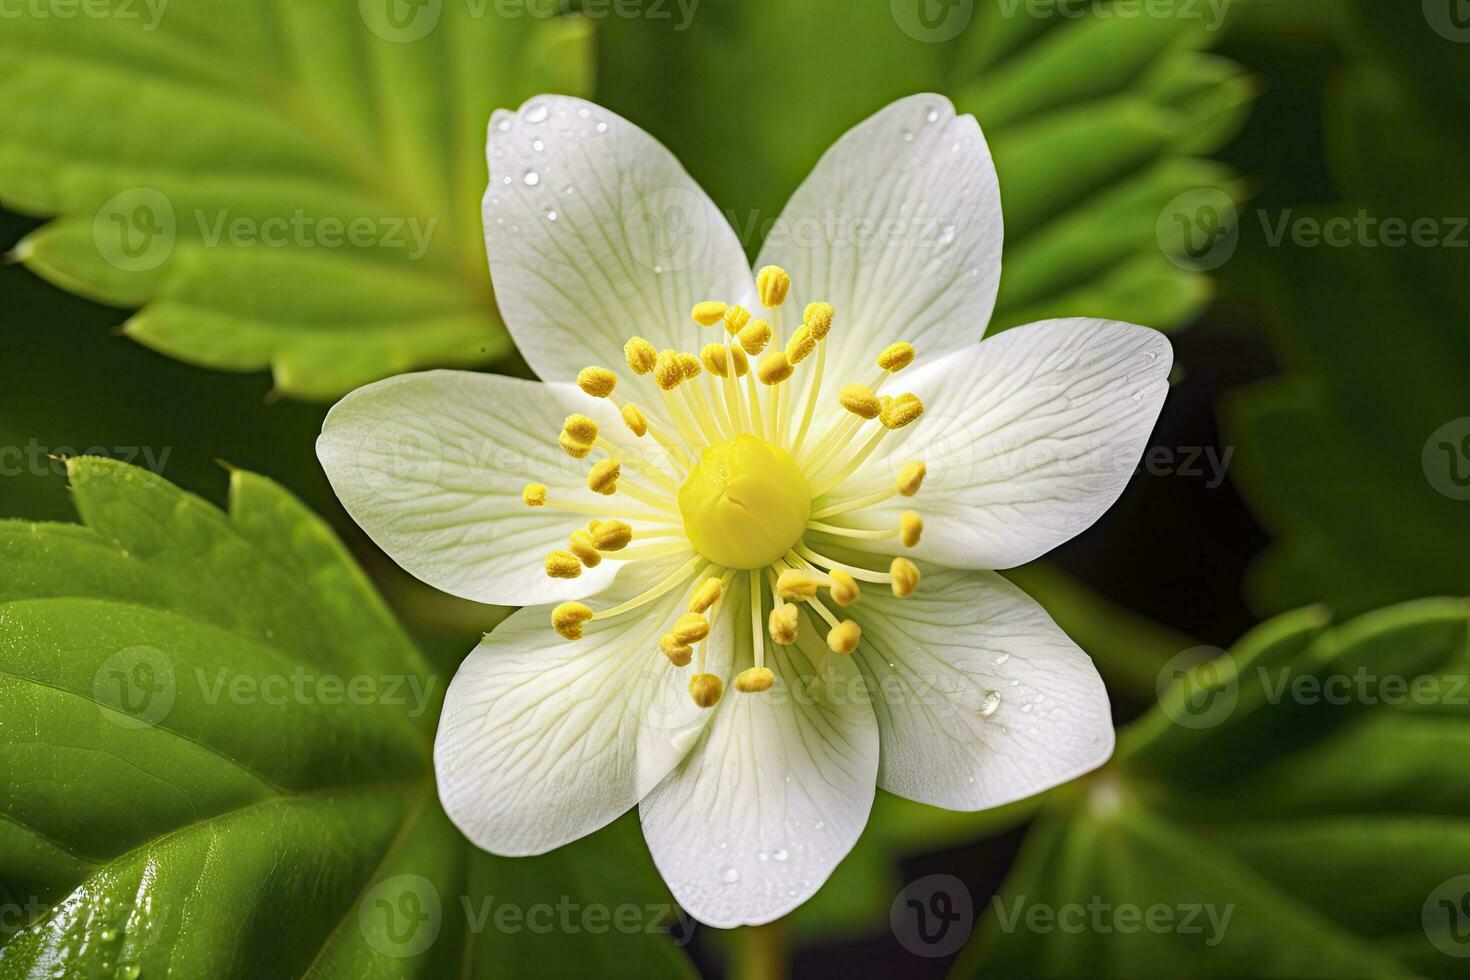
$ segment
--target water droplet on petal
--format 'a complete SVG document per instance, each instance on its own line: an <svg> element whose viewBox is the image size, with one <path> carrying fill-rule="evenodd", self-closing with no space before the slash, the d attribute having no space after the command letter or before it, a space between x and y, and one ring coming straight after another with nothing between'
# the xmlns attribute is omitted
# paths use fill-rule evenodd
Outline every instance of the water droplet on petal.
<svg viewBox="0 0 1470 980"><path fill-rule="evenodd" d="M996 657L995 662L998 665L1003 665L1009 661L1012 655L1009 653L1004 653Z"/></svg>
<svg viewBox="0 0 1470 980"><path fill-rule="evenodd" d="M590 115L590 110L585 106L578 109L578 116L581 118L588 118Z"/></svg>
<svg viewBox="0 0 1470 980"><path fill-rule="evenodd" d="M926 119L929 123L933 123L937 121L939 117L939 111L936 107L931 107L926 115Z"/></svg>
<svg viewBox="0 0 1470 980"><path fill-rule="evenodd" d="M544 141L538 139L533 141L532 146L535 151L539 152L544 151L545 147Z"/></svg>
<svg viewBox="0 0 1470 980"><path fill-rule="evenodd" d="M546 213L547 220L553 222L558 221L558 214L555 210L551 210Z"/></svg>
<svg viewBox="0 0 1470 980"><path fill-rule="evenodd" d="M512 182L512 178L509 176L505 176L503 179L503 183L509 186Z"/></svg>
<svg viewBox="0 0 1470 980"><path fill-rule="evenodd" d="M784 862L788 859L789 853L786 849L782 848L773 852L773 856L776 861Z"/></svg>
<svg viewBox="0 0 1470 980"><path fill-rule="evenodd" d="M757 853L757 858L761 861L766 861L768 858L768 853L762 850Z"/></svg>
<svg viewBox="0 0 1470 980"><path fill-rule="evenodd" d="M903 134L903 138L904 142L909 143L913 143L915 138L914 133L905 131Z"/></svg>
<svg viewBox="0 0 1470 980"><path fill-rule="evenodd" d="M501 120L497 125L497 129L501 132L508 132L511 127L511 121L507 118Z"/></svg>
<svg viewBox="0 0 1470 980"><path fill-rule="evenodd" d="M540 182L540 175L534 170L527 170L523 176L524 183L528 186L537 186Z"/></svg>
<svg viewBox="0 0 1470 980"><path fill-rule="evenodd" d="M991 690L986 690L983 695L980 704L980 713L982 717L989 717L994 714L1001 704L1001 697L998 692Z"/></svg>
<svg viewBox="0 0 1470 980"><path fill-rule="evenodd" d="M1153 362L1157 360L1158 354L1151 351L1146 353L1146 358L1148 362Z"/></svg>
<svg viewBox="0 0 1470 980"><path fill-rule="evenodd" d="M594 130L599 134L608 132L608 124L605 122L598 122Z"/></svg>
<svg viewBox="0 0 1470 980"><path fill-rule="evenodd" d="M1023 705L1021 709L1023 713L1027 713L1031 712L1033 708L1033 704L1028 703Z"/></svg>
<svg viewBox="0 0 1470 980"><path fill-rule="evenodd" d="M739 881L740 875L737 869L732 866L724 869L721 875L721 880L728 884L733 884Z"/></svg>
<svg viewBox="0 0 1470 980"><path fill-rule="evenodd" d="M536 103L526 109L525 116L526 121L535 124L544 122L549 117L549 110L544 103Z"/></svg>
<svg viewBox="0 0 1470 980"><path fill-rule="evenodd" d="M1133 393L1132 397L1133 402L1141 402L1143 397L1141 391Z"/></svg>

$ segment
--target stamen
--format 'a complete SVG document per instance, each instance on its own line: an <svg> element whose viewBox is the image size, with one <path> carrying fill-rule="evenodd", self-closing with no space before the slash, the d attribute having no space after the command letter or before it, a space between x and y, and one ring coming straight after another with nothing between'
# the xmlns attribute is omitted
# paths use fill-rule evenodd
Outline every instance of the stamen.
<svg viewBox="0 0 1470 980"><path fill-rule="evenodd" d="M717 704L722 694L723 684L718 676L711 674L697 674L690 679L689 690L692 698L699 708L710 708Z"/></svg>
<svg viewBox="0 0 1470 980"><path fill-rule="evenodd" d="M740 333L750 321L752 316L749 310L739 305L733 305L727 311L724 318L726 332L732 337Z"/></svg>
<svg viewBox="0 0 1470 980"><path fill-rule="evenodd" d="M793 365L798 364L816 350L818 341L810 327L804 324L796 330L786 344L785 351L787 358Z"/></svg>
<svg viewBox="0 0 1470 980"><path fill-rule="evenodd" d="M692 645L706 638L710 632L710 624L702 615L690 612L679 616L670 632L681 643Z"/></svg>
<svg viewBox="0 0 1470 980"><path fill-rule="evenodd" d="M758 365L757 374L760 381L767 386L776 385L786 380L792 375L794 368L784 351L771 351L764 356Z"/></svg>
<svg viewBox="0 0 1470 980"><path fill-rule="evenodd" d="M837 561L817 553L803 543L798 543L793 550L795 554L813 564L823 566L827 568L844 571L856 579L861 581L885 584L891 582L892 578L890 574L876 572Z"/></svg>
<svg viewBox="0 0 1470 980"><path fill-rule="evenodd" d="M655 381L663 391L671 391L686 379L684 367L680 361L678 352L671 349L666 349L658 353L653 370Z"/></svg>
<svg viewBox="0 0 1470 980"><path fill-rule="evenodd" d="M696 589L688 607L690 612L697 613L704 613L721 597L723 587L721 578L709 577L702 581Z"/></svg>
<svg viewBox="0 0 1470 980"><path fill-rule="evenodd" d="M754 319L739 331L738 338L740 345L747 354L754 356L763 352L773 337L773 329L771 323L765 319Z"/></svg>
<svg viewBox="0 0 1470 980"><path fill-rule="evenodd" d="M870 420L879 416L881 407L878 397L866 386L859 384L848 384L843 386L839 393L839 401L842 407L854 415L865 420Z"/></svg>
<svg viewBox="0 0 1470 980"><path fill-rule="evenodd" d="M877 359L878 366L887 372L896 373L912 363L916 355L916 350L912 345L906 342L898 342L890 345L881 352Z"/></svg>
<svg viewBox="0 0 1470 980"><path fill-rule="evenodd" d="M688 381L702 374L702 367L698 358L694 355L687 352L678 352L676 356L680 367L683 373L683 380Z"/></svg>
<svg viewBox="0 0 1470 980"><path fill-rule="evenodd" d="M720 378L726 378L729 371L729 365L733 360L735 377L743 377L749 369L748 359L743 351L738 347L728 347L724 344L712 343L704 346L701 351L700 360L709 373Z"/></svg>
<svg viewBox="0 0 1470 980"><path fill-rule="evenodd" d="M621 464L615 459L608 458L600 461L594 465L587 478L587 487L597 493L605 496L609 496L617 492L617 484L621 474Z"/></svg>
<svg viewBox="0 0 1470 980"><path fill-rule="evenodd" d="M529 507L540 507L546 505L548 489L545 484L535 483L529 483L523 488L522 495L523 503Z"/></svg>
<svg viewBox="0 0 1470 980"><path fill-rule="evenodd" d="M658 353L651 343L642 337L635 336L626 342L624 349L625 359L630 368L638 375L646 375L655 369Z"/></svg>
<svg viewBox="0 0 1470 980"><path fill-rule="evenodd" d="M770 636L773 642L784 646L788 646L796 642L799 629L799 609L797 605L790 603L785 603L772 610L768 623Z"/></svg>
<svg viewBox="0 0 1470 980"><path fill-rule="evenodd" d="M922 518L916 513L910 511L902 514L899 520L899 528L900 540L904 546L910 548L914 547L919 543L924 527Z"/></svg>
<svg viewBox="0 0 1470 980"><path fill-rule="evenodd" d="M914 460L904 466L896 480L897 492L906 497L913 497L920 489L927 472L926 466L922 460Z"/></svg>
<svg viewBox="0 0 1470 980"><path fill-rule="evenodd" d="M722 321L726 316L729 308L726 303L719 301L706 301L694 305L691 315L694 321L705 327L710 327Z"/></svg>
<svg viewBox="0 0 1470 980"><path fill-rule="evenodd" d="M762 305L770 310L779 307L784 303L791 285L791 278L785 270L777 266L772 265L761 268L757 275L756 283Z"/></svg>
<svg viewBox="0 0 1470 980"><path fill-rule="evenodd" d="M590 454L598 435L598 427L596 422L581 413L575 413L566 417L558 441L564 451L574 458L581 459Z"/></svg>
<svg viewBox="0 0 1470 980"><path fill-rule="evenodd" d="M736 689L744 693L760 693L768 690L773 686L775 677L772 671L764 667L753 667L741 672L734 681Z"/></svg>
<svg viewBox="0 0 1470 980"><path fill-rule="evenodd" d="M829 631L827 638L828 648L834 653L842 655L851 655L858 647L861 635L861 629L855 621L849 619L844 621Z"/></svg>
<svg viewBox="0 0 1470 980"><path fill-rule="evenodd" d="M899 598L905 598L913 592L920 580L920 573L917 567L911 562L903 558L894 558L890 568L892 593Z"/></svg>
<svg viewBox="0 0 1470 980"><path fill-rule="evenodd" d="M807 526L810 530L841 537L869 540L881 540L893 537L900 532L896 529L861 529L838 526L816 521L810 521ZM891 497L894 492L885 492L883 499Z"/></svg>
<svg viewBox="0 0 1470 980"><path fill-rule="evenodd" d="M576 641L583 637L583 624L592 619L593 611L581 602L566 602L555 607L551 616L553 626L557 633L569 640Z"/></svg>
<svg viewBox="0 0 1470 980"><path fill-rule="evenodd" d="M635 405L631 403L625 403L621 410L622 419L629 430L637 437L642 438L648 431L648 421L643 412Z"/></svg>
<svg viewBox="0 0 1470 980"><path fill-rule="evenodd" d="M905 427L918 419L924 412L923 406L919 398L909 392L895 397L892 402L886 405L880 413L880 420L885 427L891 430L895 430Z"/></svg>
<svg viewBox="0 0 1470 980"><path fill-rule="evenodd" d="M798 569L790 569L781 572L777 579L776 591L780 598L787 600L803 601L812 599L817 595L818 589L828 584L827 576L821 575Z"/></svg>
<svg viewBox="0 0 1470 980"><path fill-rule="evenodd" d="M758 570L751 570L749 574L749 582L751 593L751 605L752 615L751 630L753 641L754 670L764 669L764 636L762 628L761 601L761 582ZM737 677L737 688L741 690L751 690L740 686L740 679ZM752 671L748 670L739 675L743 677ZM767 683L762 691L771 685Z"/></svg>
<svg viewBox="0 0 1470 980"><path fill-rule="evenodd" d="M658 641L659 648L674 666L682 668L689 665L693 657L693 646L680 642L674 633L664 633Z"/></svg>
<svg viewBox="0 0 1470 980"><path fill-rule="evenodd" d="M657 584L639 595L618 605L595 613L592 619L597 620L610 619L636 609L657 599L687 579L695 565L705 560L701 556L695 555Z"/></svg>
<svg viewBox="0 0 1470 980"><path fill-rule="evenodd" d="M814 337L819 341L824 340L831 328L835 315L835 308L828 302L815 302L808 305L805 309L803 317L804 324L809 327Z"/></svg>
<svg viewBox="0 0 1470 980"><path fill-rule="evenodd" d="M829 593L833 601L842 607L847 607L857 602L861 595L861 591L857 583L851 575L839 569L835 569L828 574L831 582Z"/></svg>
<svg viewBox="0 0 1470 980"><path fill-rule="evenodd" d="M809 387L807 400L801 423L792 445L791 456L798 458L815 413L815 409L823 381L827 349L827 345L819 344L816 367L812 382ZM813 327L813 335L818 336L817 330Z"/></svg>
<svg viewBox="0 0 1470 980"><path fill-rule="evenodd" d="M580 562L588 568L593 568L599 565L602 559L588 531L579 529L571 534L568 549Z"/></svg>
<svg viewBox="0 0 1470 980"><path fill-rule="evenodd" d="M590 366L581 370L577 377L577 384L588 395L598 398L605 398L611 395L617 385L617 377L615 373L605 368L596 366Z"/></svg>
<svg viewBox="0 0 1470 980"><path fill-rule="evenodd" d="M573 554L564 550L554 550L548 554L545 560L545 571L549 577L559 579L575 579L580 575L583 567L582 562Z"/></svg>
<svg viewBox="0 0 1470 980"><path fill-rule="evenodd" d="M602 552L620 552L633 540L633 529L624 522L615 521L592 521L588 529L595 547Z"/></svg>

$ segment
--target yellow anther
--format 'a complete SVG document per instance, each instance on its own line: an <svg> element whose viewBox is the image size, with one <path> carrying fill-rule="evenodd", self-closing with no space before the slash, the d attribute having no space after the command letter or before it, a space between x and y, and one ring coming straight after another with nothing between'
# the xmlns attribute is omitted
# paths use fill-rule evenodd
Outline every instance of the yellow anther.
<svg viewBox="0 0 1470 980"><path fill-rule="evenodd" d="M901 496L912 497L919 491L927 473L927 469L922 460L913 460L905 465L899 473L896 479L896 487Z"/></svg>
<svg viewBox="0 0 1470 980"><path fill-rule="evenodd" d="M918 397L910 393L906 393L895 398L885 411L880 413L880 420L885 427L894 430L900 429L914 422L923 414L924 408Z"/></svg>
<svg viewBox="0 0 1470 980"><path fill-rule="evenodd" d="M582 564L589 568L593 568L600 564L602 559L596 548L589 532L585 530L577 530L571 534L568 549Z"/></svg>
<svg viewBox="0 0 1470 980"><path fill-rule="evenodd" d="M799 611L795 604L789 603L773 609L768 618L769 633L773 641L780 645L790 645L795 643L798 635Z"/></svg>
<svg viewBox="0 0 1470 980"><path fill-rule="evenodd" d="M707 301L699 303L694 306L691 314L693 319L702 326L709 327L721 322L725 317L729 308L725 302L717 301Z"/></svg>
<svg viewBox="0 0 1470 980"><path fill-rule="evenodd" d="M794 370L793 366L784 351L770 351L763 357L758 366L757 375L762 383L768 385L776 385L789 378Z"/></svg>
<svg viewBox="0 0 1470 980"><path fill-rule="evenodd" d="M593 612L590 608L579 602L567 602L556 606L551 615L553 627L560 635L569 640L581 640L583 633L583 624L592 618Z"/></svg>
<svg viewBox="0 0 1470 980"><path fill-rule="evenodd" d="M596 366L590 366L581 370L577 377L577 384L586 394L599 398L607 398L614 390L617 383L617 377L611 370Z"/></svg>
<svg viewBox="0 0 1470 980"><path fill-rule="evenodd" d="M621 474L621 465L616 459L604 459L595 464L589 473L587 483L588 488L601 495L613 495L617 489L617 482Z"/></svg>
<svg viewBox="0 0 1470 980"><path fill-rule="evenodd" d="M920 541L924 526L922 518L916 513L910 511L902 514L899 519L900 540L905 547L914 548Z"/></svg>
<svg viewBox="0 0 1470 980"><path fill-rule="evenodd" d="M659 639L659 648L674 666L681 667L687 666L692 661L693 649L689 644L682 643L674 633L666 633Z"/></svg>
<svg viewBox="0 0 1470 980"><path fill-rule="evenodd" d="M906 342L897 342L886 347L880 354L877 359L878 366L887 372L898 372L912 363L916 355L915 347Z"/></svg>
<svg viewBox="0 0 1470 980"><path fill-rule="evenodd" d="M917 567L911 562L903 558L894 558L890 567L892 593L897 597L904 598L913 592L920 580L920 573Z"/></svg>
<svg viewBox="0 0 1470 980"><path fill-rule="evenodd" d="M573 554L564 550L554 550L548 554L545 560L545 569L548 576L552 578L565 579L574 579L580 575L583 567L582 562Z"/></svg>
<svg viewBox="0 0 1470 980"><path fill-rule="evenodd" d="M878 397L866 386L859 384L846 384L839 390L839 401L844 409L864 419L870 419L877 418L881 411L881 404Z"/></svg>
<svg viewBox="0 0 1470 980"><path fill-rule="evenodd" d="M736 678L735 683L736 689L744 693L759 693L768 690L774 685L775 675L770 669L763 667L753 667L741 672Z"/></svg>
<svg viewBox="0 0 1470 980"><path fill-rule="evenodd" d="M645 375L654 370L658 354L656 350L650 342L641 337L635 336L626 342L624 350L626 362L637 375Z"/></svg>
<svg viewBox="0 0 1470 980"><path fill-rule="evenodd" d="M783 305L791 285L791 278L785 270L772 264L759 270L756 283L762 305L770 310Z"/></svg>
<svg viewBox="0 0 1470 980"><path fill-rule="evenodd" d="M810 328L813 336L819 341L824 340L831 328L835 314L835 309L831 304L824 302L815 302L808 305L805 310L803 319L806 326Z"/></svg>
<svg viewBox="0 0 1470 980"><path fill-rule="evenodd" d="M540 507L546 503L548 490L544 484L536 483L529 483L523 488L522 495L523 503L529 507Z"/></svg>
<svg viewBox="0 0 1470 980"><path fill-rule="evenodd" d="M696 643L706 638L710 631L710 624L703 616L697 613L687 613L679 616L670 632L680 643L687 644Z"/></svg>
<svg viewBox="0 0 1470 980"><path fill-rule="evenodd" d="M666 391L672 390L685 380L685 373L678 352L669 349L658 353L654 373L654 377L660 388Z"/></svg>
<svg viewBox="0 0 1470 980"><path fill-rule="evenodd" d="M678 354L678 361L684 376L684 380L688 380L698 376L702 371L702 367L698 357L690 353L682 352Z"/></svg>
<svg viewBox="0 0 1470 980"><path fill-rule="evenodd" d="M703 580L695 590L688 606L690 613L704 613L719 599L722 593L722 584L720 578L710 577Z"/></svg>
<svg viewBox="0 0 1470 980"><path fill-rule="evenodd" d="M772 327L768 320L762 319L756 319L749 322L739 333L738 338L740 345L746 353L753 356L761 353L769 343L772 337Z"/></svg>
<svg viewBox="0 0 1470 980"><path fill-rule="evenodd" d="M830 650L834 653L845 655L850 655L857 649L861 635L861 630L857 623L849 619L830 629L827 635L827 643Z"/></svg>
<svg viewBox="0 0 1470 980"><path fill-rule="evenodd" d="M819 588L827 583L827 577L819 574L797 569L790 569L780 573L777 580L777 592L785 600L808 600L816 597Z"/></svg>
<svg viewBox="0 0 1470 980"><path fill-rule="evenodd" d="M729 308L725 315L725 328L727 333L732 336L739 334L751 320L751 312L739 304Z"/></svg>
<svg viewBox="0 0 1470 980"><path fill-rule="evenodd" d="M648 430L647 419L640 409L631 403L626 403L622 406L621 414L626 427L638 437L644 436Z"/></svg>
<svg viewBox="0 0 1470 980"><path fill-rule="evenodd" d="M625 548L633 540L633 529L625 523L616 520L603 522L594 521L590 523L588 531L595 547L601 552L617 552Z"/></svg>
<svg viewBox="0 0 1470 980"><path fill-rule="evenodd" d="M861 592L857 582L848 573L834 568L830 573L830 596L837 605L844 607L850 606L860 598Z"/></svg>
<svg viewBox="0 0 1470 980"><path fill-rule="evenodd" d="M558 441L562 448L570 455L577 459L585 458L590 452L598 436L599 429L596 423L585 415L573 414L566 418Z"/></svg>
<svg viewBox="0 0 1470 980"><path fill-rule="evenodd" d="M722 682L718 676L711 674L697 674L690 679L689 689L691 696L698 707L703 708L710 708L717 704L722 694L723 686Z"/></svg>
<svg viewBox="0 0 1470 980"><path fill-rule="evenodd" d="M786 346L786 354L788 359L793 365L799 363L811 354L816 348L818 341L810 327L803 325L795 331Z"/></svg>
<svg viewBox="0 0 1470 980"><path fill-rule="evenodd" d="M706 370L718 377L725 378L728 373L728 366L733 360L736 377L742 377L748 372L748 361L743 351L739 347L731 348L721 343L710 343L702 349L700 358Z"/></svg>

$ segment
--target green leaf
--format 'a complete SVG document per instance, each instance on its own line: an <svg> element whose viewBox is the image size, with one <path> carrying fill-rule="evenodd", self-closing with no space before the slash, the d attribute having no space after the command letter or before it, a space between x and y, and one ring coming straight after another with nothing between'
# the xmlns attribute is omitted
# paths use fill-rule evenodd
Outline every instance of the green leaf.
<svg viewBox="0 0 1470 980"><path fill-rule="evenodd" d="M394 6L349 0L176 0L167 4L99 0L81 17L20 15L0 35L0 67L8 92L0 107L0 201L13 210L57 218L21 242L13 253L44 278L104 304L141 310L125 322L124 333L155 349L195 364L232 371L273 370L279 391L304 398L329 398L386 375L429 364L475 365L507 353L510 344L493 305L477 204L485 186L484 129L491 111L543 91L585 91L590 71L588 25L579 19L476 16L477 6L453 3ZM413 13L406 23L385 16L394 9Z"/></svg>
<svg viewBox="0 0 1470 980"><path fill-rule="evenodd" d="M483 855L466 843L439 808L431 761L432 738L446 678L433 672L328 528L279 487L257 475L233 472L228 514L144 471L106 460L82 458L68 464L81 525L0 522L0 908L0 975L354 976L525 975L553 955L607 966L607 972L690 972L666 933L675 911L630 818L557 854L521 861ZM554 943L535 927L542 907L574 909L554 927ZM622 906L636 907L637 917L610 928ZM522 917L514 921L495 918L504 905Z"/></svg>
<svg viewBox="0 0 1470 980"><path fill-rule="evenodd" d="M1218 36L1206 6L1183 1L1179 10L1139 17L1094 16L1091 5L1045 6L979 0L958 36L940 30L932 37L901 18L902 4L848 4L837 17L828 5L772 0L709 1L684 31L651 22L611 21L599 33L600 97L668 143L731 216L749 252L758 250L760 233L826 148L849 127L896 98L925 90L944 92L982 124L996 161L1006 222L1004 269L992 330L1059 315L1111 316L1169 330L1193 319L1212 298L1209 279L1183 259L1175 242L1159 235L1160 216L1181 193L1216 189L1227 199L1243 193L1226 168L1192 158L1215 150L1233 135L1255 93L1254 84L1236 65L1201 52ZM688 83L671 89L643 85L642 64L657 63ZM731 70L747 50L760 53L749 70Z"/></svg>
<svg viewBox="0 0 1470 980"><path fill-rule="evenodd" d="M979 934L957 965L959 975L1130 976L1457 976L1465 946L1436 900L1460 901L1470 886L1457 880L1470 856L1470 739L1464 722L1470 709L1470 600L1438 599L1391 607L1330 628L1320 610L1298 612L1264 624L1221 658L1183 675L1154 711L1122 732L1116 757L1105 769L1052 795L1001 893L989 902Z"/></svg>

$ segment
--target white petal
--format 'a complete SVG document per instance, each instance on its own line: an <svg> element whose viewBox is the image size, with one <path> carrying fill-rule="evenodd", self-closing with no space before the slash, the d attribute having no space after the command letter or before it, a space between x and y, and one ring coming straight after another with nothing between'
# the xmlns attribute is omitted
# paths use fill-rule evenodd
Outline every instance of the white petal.
<svg viewBox="0 0 1470 980"><path fill-rule="evenodd" d="M571 580L550 579L543 571L546 553L566 546L570 533L585 525L588 518L545 507L531 508L522 503L521 492L529 481L548 485L550 499L608 508L635 506L619 495L617 505L587 489L586 475L595 459L574 460L559 448L557 439L566 416L577 411L595 419L614 440L623 425L605 401L589 398L572 385L552 385L472 372L434 371L394 377L354 391L331 409L317 444L318 456L340 501L378 546L410 573L436 588L471 600L504 605L556 602L597 593L607 586L623 563L607 561Z"/></svg>
<svg viewBox="0 0 1470 980"><path fill-rule="evenodd" d="M844 658L832 656L823 685L813 687L809 681L827 649L811 620L806 621L798 647L767 649L767 664L777 673L777 686L762 694L743 694L728 687L705 736L677 769L642 801L640 810L645 836L659 870L681 906L702 923L721 928L769 922L792 910L813 895L859 838L871 807L878 764L878 738L872 710L857 668ZM748 620L736 647L739 666L750 666Z"/></svg>
<svg viewBox="0 0 1470 980"><path fill-rule="evenodd" d="M754 286L746 257L729 223L668 150L639 128L600 106L574 98L546 95L531 99L517 112L498 110L490 122L487 153L491 180L482 204L487 247L497 304L520 351L542 379L570 381L582 367L597 363L631 377L621 354L626 339L637 333L661 348L697 349L701 341L725 336L691 321L692 306L707 299L749 303Z"/></svg>
<svg viewBox="0 0 1470 980"><path fill-rule="evenodd" d="M583 639L568 643L551 629L548 606L527 608L512 615L466 658L449 689L435 744L435 764L441 800L448 815L475 844L496 854L515 856L543 853L597 830L633 806L680 761L708 722L710 713L695 706L687 690L691 668L674 668L657 648L657 640L688 603L689 587L681 587L633 614L585 626ZM622 575L606 599L624 599L669 573L669 565L638 564ZM713 671L728 671L732 629L718 621L710 638L710 664Z"/></svg>
<svg viewBox="0 0 1470 980"><path fill-rule="evenodd" d="M923 459L929 471L921 490L913 499L898 497L841 519L853 527L893 527L900 513L912 509L924 517L925 529L915 555L953 568L1011 568L1041 556L1092 525L1116 501L1136 469L1167 394L1172 351L1165 335L1143 327L1095 319L1051 320L1009 330L900 379L924 401L924 416L893 439L830 499L889 488L898 470L911 459ZM897 546L891 541L861 545L871 550L893 551Z"/></svg>
<svg viewBox="0 0 1470 980"><path fill-rule="evenodd" d="M916 592L902 600L871 586L848 612L863 629L856 658L867 676L880 729L882 756L879 784L883 789L921 802L957 810L979 810L1024 798L1097 768L1111 756L1114 740L1107 692L1090 659L1052 621L1044 610L1015 586L992 572L938 570L925 576Z"/></svg>
<svg viewBox="0 0 1470 980"><path fill-rule="evenodd" d="M1000 277L1003 227L999 188L990 152L974 117L959 117L944 96L927 94L901 99L854 128L830 148L789 202L761 252L760 264L781 264L793 277L790 331L808 302L828 301L838 309L829 354L828 375L834 382L869 382L876 372L875 357L885 345L901 339L915 344L924 359L979 342L993 310Z"/></svg>

